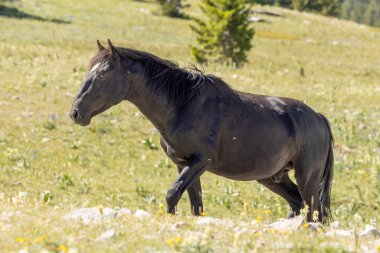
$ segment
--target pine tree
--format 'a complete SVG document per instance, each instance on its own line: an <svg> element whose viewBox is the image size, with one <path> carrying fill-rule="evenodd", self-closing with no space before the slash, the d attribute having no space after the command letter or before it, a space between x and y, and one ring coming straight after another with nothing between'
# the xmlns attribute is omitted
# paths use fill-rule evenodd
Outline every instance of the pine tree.
<svg viewBox="0 0 380 253"><path fill-rule="evenodd" d="M380 0L371 0L368 6L364 15L364 23L368 25L380 27Z"/></svg>
<svg viewBox="0 0 380 253"><path fill-rule="evenodd" d="M319 6L319 12L323 15L334 16L338 16L340 12L341 2L341 0L318 0L316 1Z"/></svg>
<svg viewBox="0 0 380 253"><path fill-rule="evenodd" d="M161 7L162 14L167 16L174 17L181 17L182 15L181 10L180 12L181 7L182 9L181 0L157 0Z"/></svg>
<svg viewBox="0 0 380 253"><path fill-rule="evenodd" d="M227 63L231 63L237 67L241 66L247 59L246 53L251 47L251 40L254 34L254 30L250 26L248 18L250 14L251 6L245 4L247 0L201 0L201 9L207 20L194 19L197 26L191 26L192 30L197 34L196 41L198 45L191 47L193 55L197 62L206 63L210 60Z"/></svg>
<svg viewBox="0 0 380 253"><path fill-rule="evenodd" d="M346 19L350 19L352 11L353 11L353 1L355 0L344 0L344 1L341 6L340 15L341 18Z"/></svg>
<svg viewBox="0 0 380 253"><path fill-rule="evenodd" d="M293 9L300 10L298 11L303 11L307 6L309 4L309 0L292 0L292 5Z"/></svg>

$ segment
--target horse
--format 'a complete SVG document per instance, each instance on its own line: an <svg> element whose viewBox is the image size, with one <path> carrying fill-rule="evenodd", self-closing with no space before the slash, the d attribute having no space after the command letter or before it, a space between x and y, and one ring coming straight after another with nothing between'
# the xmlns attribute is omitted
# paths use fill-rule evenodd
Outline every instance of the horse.
<svg viewBox="0 0 380 253"><path fill-rule="evenodd" d="M296 99L252 94L235 90L221 79L213 75L205 74L195 67L189 68L180 67L177 63L159 57L147 52L127 48L115 47L109 39L107 49L97 41L98 51L91 61L82 87L74 99L70 112L71 119L77 124L84 126L90 124L92 117L125 100L135 105L155 127L160 134L160 143L167 156L176 164L179 175L169 189L166 196L167 212L175 215L177 205L183 193L187 190L193 215L201 215L203 211L202 192L200 178L205 171L234 180L246 181L255 180L286 200L290 207L288 217L299 215L302 209L308 206L307 221L313 221L318 214L318 221L326 223L331 219L330 200L333 172L333 137L328 120L322 115ZM287 174L293 169L296 185Z"/></svg>

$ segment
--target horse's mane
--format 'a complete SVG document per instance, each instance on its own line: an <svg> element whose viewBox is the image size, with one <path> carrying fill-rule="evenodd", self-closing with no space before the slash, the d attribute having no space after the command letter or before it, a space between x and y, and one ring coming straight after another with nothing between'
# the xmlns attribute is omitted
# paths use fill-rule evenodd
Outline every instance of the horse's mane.
<svg viewBox="0 0 380 253"><path fill-rule="evenodd" d="M212 85L218 90L224 87L229 88L228 84L221 79L213 75L207 75L201 70L194 65L186 68L182 68L176 63L172 61L160 58L147 52L124 48L117 48L121 58L127 58L140 62L144 67L144 76L147 81L147 85L156 93L166 95L168 101L179 107L182 107L189 103L192 99L199 94L202 87L206 85ZM109 49L104 49L94 56L89 65L89 70L95 65L111 58L111 53Z"/></svg>

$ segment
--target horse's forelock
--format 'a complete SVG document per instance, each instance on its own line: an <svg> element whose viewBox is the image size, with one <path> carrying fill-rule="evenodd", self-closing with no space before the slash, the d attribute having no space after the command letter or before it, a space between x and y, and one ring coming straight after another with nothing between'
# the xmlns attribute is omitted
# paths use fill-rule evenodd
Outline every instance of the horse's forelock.
<svg viewBox="0 0 380 253"><path fill-rule="evenodd" d="M108 59L112 56L111 53L112 52L108 49L104 49L100 51L91 59L91 60L88 66L88 71L92 69L95 65L100 63Z"/></svg>

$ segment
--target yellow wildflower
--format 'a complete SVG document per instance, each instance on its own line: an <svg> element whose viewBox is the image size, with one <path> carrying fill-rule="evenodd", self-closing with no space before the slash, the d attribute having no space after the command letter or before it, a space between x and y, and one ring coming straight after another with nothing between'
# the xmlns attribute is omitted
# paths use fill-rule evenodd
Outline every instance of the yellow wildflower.
<svg viewBox="0 0 380 253"><path fill-rule="evenodd" d="M157 212L156 210L156 215L161 216L165 213L165 206L161 203L160 202Z"/></svg>
<svg viewBox="0 0 380 253"><path fill-rule="evenodd" d="M271 214L271 210L265 210L266 215L267 215Z"/></svg>
<svg viewBox="0 0 380 253"><path fill-rule="evenodd" d="M21 244L26 245L26 246L30 244L30 238L26 237L25 238L21 237L17 237L16 239L16 243L17 242Z"/></svg>
<svg viewBox="0 0 380 253"><path fill-rule="evenodd" d="M254 237L258 237L262 234L260 232L256 232L254 235Z"/></svg>
<svg viewBox="0 0 380 253"><path fill-rule="evenodd" d="M68 247L64 245L60 245L58 248L58 251L65 253L67 253L69 249Z"/></svg>
<svg viewBox="0 0 380 253"><path fill-rule="evenodd" d="M20 237L17 237L16 240L16 242L21 243L23 243L24 239L23 241L24 238Z"/></svg>
<svg viewBox="0 0 380 253"><path fill-rule="evenodd" d="M207 213L205 212L201 212L200 215L201 216L203 217L207 215Z"/></svg>
<svg viewBox="0 0 380 253"><path fill-rule="evenodd" d="M258 223L262 221L262 215L261 217L260 215L256 217L256 222Z"/></svg>
<svg viewBox="0 0 380 253"><path fill-rule="evenodd" d="M34 243L38 243L43 241L47 238L46 237L45 235L37 237L33 240Z"/></svg>
<svg viewBox="0 0 380 253"><path fill-rule="evenodd" d="M167 241L167 242L170 247L175 247L181 243L182 242L182 238L181 236L177 236L174 238L169 238Z"/></svg>
<svg viewBox="0 0 380 253"><path fill-rule="evenodd" d="M301 226L304 228L308 228L310 226L308 225L310 224L306 223Z"/></svg>

